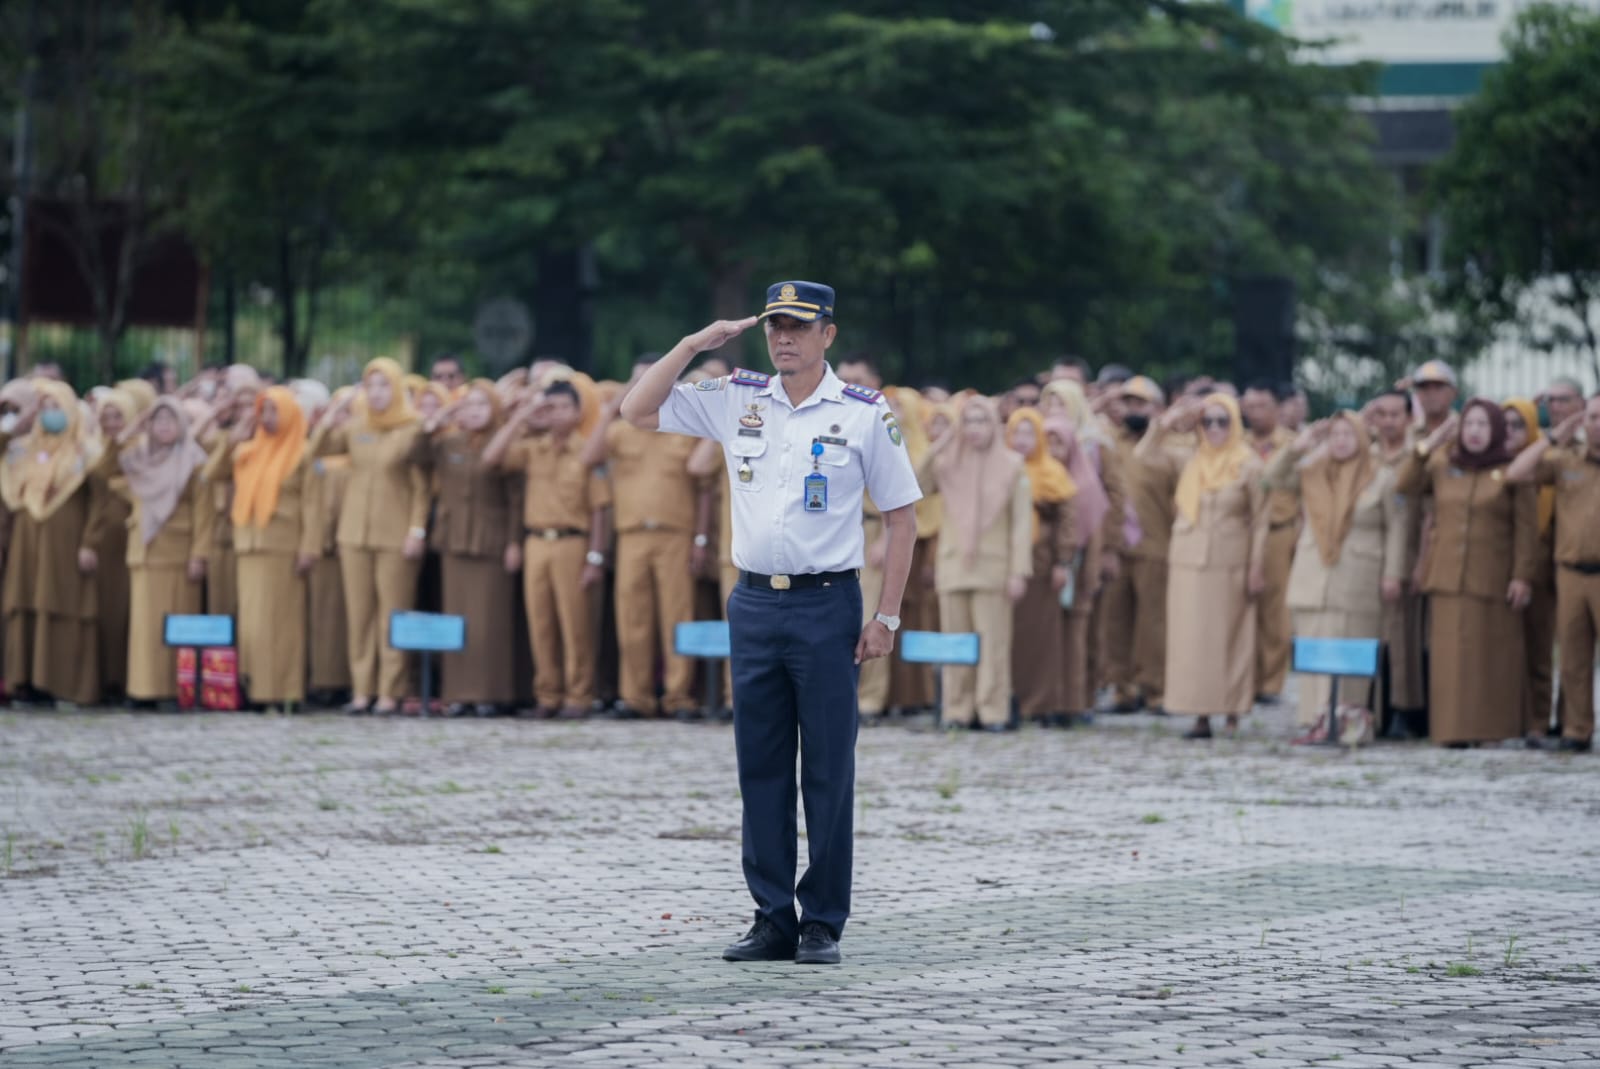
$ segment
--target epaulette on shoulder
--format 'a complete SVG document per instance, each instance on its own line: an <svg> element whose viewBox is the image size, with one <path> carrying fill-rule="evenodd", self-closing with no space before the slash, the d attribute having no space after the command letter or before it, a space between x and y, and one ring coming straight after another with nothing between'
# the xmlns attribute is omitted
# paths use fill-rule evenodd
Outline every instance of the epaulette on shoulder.
<svg viewBox="0 0 1600 1069"><path fill-rule="evenodd" d="M730 377L730 382L735 385L763 387L768 385L770 381L770 375L741 368L737 368Z"/></svg>
<svg viewBox="0 0 1600 1069"><path fill-rule="evenodd" d="M866 403L875 404L883 396L881 391L853 384L845 384L841 391L847 396Z"/></svg>

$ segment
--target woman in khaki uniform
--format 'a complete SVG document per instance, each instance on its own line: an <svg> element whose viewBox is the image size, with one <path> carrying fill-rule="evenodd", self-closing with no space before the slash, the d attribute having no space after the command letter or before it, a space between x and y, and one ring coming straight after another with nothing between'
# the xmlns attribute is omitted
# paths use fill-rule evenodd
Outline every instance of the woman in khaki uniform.
<svg viewBox="0 0 1600 1069"><path fill-rule="evenodd" d="M330 409L330 418L313 438L313 457L349 455L348 481L341 506L337 536L346 608L352 697L345 710L351 714L395 712L409 688L406 655L390 648L386 637L391 613L413 609L418 572L425 544L430 495L428 474L410 460L421 426L403 385L404 372L392 358L376 358L365 367L361 388ZM354 409L349 426L339 425L345 412Z"/></svg>
<svg viewBox="0 0 1600 1069"><path fill-rule="evenodd" d="M105 507L102 491L89 477L100 455L96 444L81 439L81 409L71 388L62 383L38 380L10 433L0 432L0 498L13 516L0 606L5 622L5 670L13 695L25 699L51 698L87 705L99 699L96 571Z"/></svg>
<svg viewBox="0 0 1600 1069"><path fill-rule="evenodd" d="M1237 401L1227 394L1213 393L1200 402L1199 445L1178 478L1169 559L1165 709L1170 713L1194 715L1197 721L1185 738L1211 738L1210 715L1225 713L1230 734L1255 703L1256 598L1264 588L1264 548L1267 529L1266 496L1261 484L1261 462L1246 444ZM1197 402L1191 399L1169 409L1136 448L1141 461L1152 466L1175 462L1164 448L1164 437L1192 415Z"/></svg>
<svg viewBox="0 0 1600 1069"><path fill-rule="evenodd" d="M117 450L111 447L104 452L89 477L97 495L104 503L105 513L96 550L97 562L95 574L98 591L98 644L101 689L109 701L120 701L126 694L129 627L129 572L127 562L128 525L131 518L131 504L111 489L112 481L122 476ZM115 443L140 415L139 403L133 395L119 387L102 394L97 415L103 442Z"/></svg>
<svg viewBox="0 0 1600 1069"><path fill-rule="evenodd" d="M1540 487L1537 500L1539 546L1530 602L1523 615L1527 668L1525 735L1531 738L1548 733L1554 700L1554 659L1556 639L1556 572L1554 538L1555 492L1554 487ZM1502 407L1506 418L1508 453L1514 458L1545 436L1539 426L1537 409L1532 401L1518 398L1506 401Z"/></svg>
<svg viewBox="0 0 1600 1069"><path fill-rule="evenodd" d="M521 479L481 460L484 448L504 422L504 409L490 381L472 380L461 400L427 421L414 443L412 460L434 472L439 490L431 541L441 558L443 612L465 618L467 648L444 656L442 696L454 716L470 710L484 717L516 703L513 580L522 567ZM453 418L454 427L436 434L448 418Z"/></svg>
<svg viewBox="0 0 1600 1069"><path fill-rule="evenodd" d="M251 702L274 707L305 701L307 636L298 624L306 619L306 576L319 555L318 532L307 521L307 494L319 488L308 477L311 460L306 449L306 420L293 392L285 387L270 387L258 396L253 411L233 430L229 444L215 453L206 477L229 481L233 487L231 512L237 572L239 672Z"/></svg>
<svg viewBox="0 0 1600 1069"><path fill-rule="evenodd" d="M948 728L979 726L990 731L1005 731L1010 721L1012 607L1023 596L1033 568L1033 500L1021 458L1005 446L997 406L987 398L973 396L963 402L958 422L931 448L916 471L923 492L943 495L945 519L936 562L936 584L944 630L979 634L980 658L977 667L944 667L942 724Z"/></svg>
<svg viewBox="0 0 1600 1069"><path fill-rule="evenodd" d="M1372 452L1365 427L1357 414L1343 411L1328 421L1306 428L1268 463L1265 477L1269 489L1297 496L1303 512L1300 538L1289 579L1287 597L1298 637L1379 638L1382 632L1384 604L1398 601L1406 564L1406 509L1395 493L1393 472L1383 466ZM1331 684L1328 676L1314 675L1299 679L1299 724L1303 728L1314 726L1326 710ZM1370 677L1341 677L1338 690L1343 703L1375 709Z"/></svg>
<svg viewBox="0 0 1600 1069"><path fill-rule="evenodd" d="M1095 702L1096 685L1091 670L1099 580L1102 574L1101 557L1105 550L1105 529L1115 512L1112 500L1100 480L1100 472L1078 438L1073 423L1062 415L1043 421L1050 454L1066 468L1075 488L1073 503L1075 511L1072 603L1062 612L1057 601L1062 620L1062 641L1058 649L1064 657L1062 706L1069 722L1089 718Z"/></svg>
<svg viewBox="0 0 1600 1069"><path fill-rule="evenodd" d="M234 537L231 505L234 484L224 478L207 481L214 508L213 545L206 587L206 611L212 614L237 615L239 611L236 558L237 550ZM248 365L235 363L225 369L217 407L213 409L207 429L196 428L197 441L209 452L226 447L229 433L253 413L262 384L259 373Z"/></svg>
<svg viewBox="0 0 1600 1069"><path fill-rule="evenodd" d="M1064 466L1048 452L1044 421L1036 409L1026 408L1015 411L1006 424L1008 446L1023 459L1033 505L1032 572L1023 595L1013 606L1012 679L1019 715L1024 721L1065 726L1066 690L1076 682L1067 678L1075 668L1081 674L1086 666L1069 656L1063 663L1065 624L1060 595L1070 580L1078 550L1076 498L1078 489Z"/></svg>
<svg viewBox="0 0 1600 1069"><path fill-rule="evenodd" d="M201 470L207 456L193 437L190 421L176 401L162 397L126 432L119 460L124 476L115 486L132 504L127 555L130 577L130 618L127 692L130 699L143 702L175 701L178 693L174 652L163 644L164 618L167 614L193 614L202 612L209 554L214 551L212 526L216 512Z"/></svg>
<svg viewBox="0 0 1600 1069"><path fill-rule="evenodd" d="M942 499L937 495L927 495L915 504L917 535L901 608L902 630L938 632L939 628L938 605L933 576L938 534L942 521ZM934 669L930 665L914 663L897 656L881 659L890 663L889 707L912 711L930 708L937 702ZM930 446L927 424L927 406L920 394L910 388L889 386L883 392L902 432L904 446L914 466L925 456ZM876 550L869 539L867 552L878 558L886 556L887 543ZM863 663L863 669L878 660Z"/></svg>
<svg viewBox="0 0 1600 1069"><path fill-rule="evenodd" d="M1531 581L1538 571L1537 495L1534 486L1507 483L1504 472L1509 460L1504 416L1498 404L1476 398L1427 437L1401 467L1397 478L1400 492L1432 498L1434 523L1422 589L1429 595L1430 737L1438 744L1457 745L1522 737L1524 731L1525 644L1521 614L1531 599Z"/></svg>

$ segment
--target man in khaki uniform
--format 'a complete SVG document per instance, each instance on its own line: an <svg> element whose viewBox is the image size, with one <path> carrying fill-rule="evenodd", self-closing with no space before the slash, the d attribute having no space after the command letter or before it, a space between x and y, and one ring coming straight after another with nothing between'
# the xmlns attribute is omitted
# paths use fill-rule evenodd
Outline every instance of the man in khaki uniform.
<svg viewBox="0 0 1600 1069"><path fill-rule="evenodd" d="M1103 646L1107 662L1105 673L1115 689L1116 709L1130 712L1142 705L1155 710L1162 707L1165 692L1166 610L1169 547L1174 518L1176 479L1170 472L1183 464L1151 466L1136 458L1135 450L1164 404L1164 395L1152 380L1136 375L1122 387L1123 425L1115 439L1128 496L1132 500L1141 530L1141 539L1124 550L1124 566L1101 595L1107 639ZM1194 448L1188 427L1167 436L1162 446L1187 461Z"/></svg>
<svg viewBox="0 0 1600 1069"><path fill-rule="evenodd" d="M1401 597L1395 602L1384 602L1381 630L1386 652L1388 686L1384 713L1387 735L1401 736L1426 734L1426 677L1423 660L1425 642L1424 619L1424 599L1413 583L1419 549L1421 518L1420 502L1414 496L1400 495L1406 535ZM1367 404L1366 413L1373 436L1372 452L1378 463L1395 475L1415 444L1411 435L1410 398L1401 391L1388 391Z"/></svg>
<svg viewBox="0 0 1600 1069"><path fill-rule="evenodd" d="M1600 632L1600 394L1589 399L1583 412L1570 417L1517 457L1507 471L1508 481L1532 481L1556 488L1555 558L1557 565L1557 641L1562 652L1560 674L1564 711L1560 748L1581 753L1591 749L1594 726L1594 678L1596 642ZM1587 441L1580 445L1574 441L1581 428Z"/></svg>
<svg viewBox="0 0 1600 1069"><path fill-rule="evenodd" d="M485 449L484 462L524 473L524 596L535 668L536 716L575 719L586 716L594 703L596 656L588 590L605 577L606 509L612 501L605 480L584 463L578 429L582 416L581 399L571 384L559 381L521 403ZM525 439L527 432L543 432Z"/></svg>
<svg viewBox="0 0 1600 1069"><path fill-rule="evenodd" d="M675 624L694 620L693 568L699 517L709 515L710 483L690 477L686 466L697 442L687 436L646 432L616 418L625 389L607 406L583 453L584 461L591 466L606 465L610 480L616 541L615 614L620 661L619 684L621 716L656 717L655 668L658 654L666 665L662 706L671 716L695 711L693 662L674 653ZM634 378L649 362L637 364Z"/></svg>
<svg viewBox="0 0 1600 1069"><path fill-rule="evenodd" d="M1259 698L1274 700L1282 693L1290 663L1292 623L1287 600L1289 578L1300 531L1300 508L1296 494L1278 489L1268 494L1268 530L1264 561L1265 589L1257 600L1256 692ZM1293 441L1294 435L1279 425L1279 399L1270 384L1255 384L1246 389L1240 405L1249 431L1246 441L1265 464Z"/></svg>

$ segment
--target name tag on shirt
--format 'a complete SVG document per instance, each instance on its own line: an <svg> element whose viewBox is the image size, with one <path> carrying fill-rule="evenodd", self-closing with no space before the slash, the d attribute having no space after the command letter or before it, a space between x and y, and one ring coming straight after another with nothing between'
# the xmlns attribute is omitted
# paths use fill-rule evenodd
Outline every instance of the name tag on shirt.
<svg viewBox="0 0 1600 1069"><path fill-rule="evenodd" d="M828 482L827 477L818 473L814 473L806 476L804 480L804 505L806 512L826 512L828 508Z"/></svg>

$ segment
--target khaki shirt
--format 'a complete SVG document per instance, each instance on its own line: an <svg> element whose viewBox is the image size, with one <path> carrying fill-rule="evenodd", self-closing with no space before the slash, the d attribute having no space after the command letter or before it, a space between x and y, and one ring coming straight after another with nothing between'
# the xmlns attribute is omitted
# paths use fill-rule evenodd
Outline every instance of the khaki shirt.
<svg viewBox="0 0 1600 1069"><path fill-rule="evenodd" d="M1504 468L1476 471L1455 468L1445 447L1423 459L1414 449L1398 471L1398 489L1405 494L1420 494L1432 499L1434 510L1433 536L1427 552L1423 589L1428 593L1503 599L1513 578L1532 583L1538 572L1537 490L1533 485L1507 483Z"/></svg>
<svg viewBox="0 0 1600 1069"><path fill-rule="evenodd" d="M430 470L438 487L436 507L430 538L431 548L454 556L500 559L508 546L522 544L523 479L517 473L483 463L481 453L468 434L456 432L436 436L418 435L413 448L412 461Z"/></svg>
<svg viewBox="0 0 1600 1069"><path fill-rule="evenodd" d="M1274 530L1291 526L1298 522L1300 511L1297 493L1275 488L1268 495L1267 503L1269 528ZM1279 426L1264 443L1247 433L1245 440L1265 465L1270 466L1273 459L1284 453L1296 437L1293 433Z"/></svg>
<svg viewBox="0 0 1600 1069"><path fill-rule="evenodd" d="M337 538L340 547L400 552L411 529L426 530L431 500L429 481L426 471L409 460L415 437L421 433L420 422L384 431L374 431L357 426L345 428L322 428L312 438L311 455L317 457L348 453L350 460L346 486L340 509Z"/></svg>
<svg viewBox="0 0 1600 1069"><path fill-rule="evenodd" d="M616 533L663 529L687 533L695 532L698 496L704 484L687 473L687 462L698 440L680 435L641 430L620 419L607 426L604 438L608 470L614 501Z"/></svg>
<svg viewBox="0 0 1600 1069"><path fill-rule="evenodd" d="M1127 459L1123 471L1126 493L1132 498L1142 531L1141 542L1129 551L1130 556L1167 563L1176 513L1175 496L1179 476L1196 449L1194 435L1166 431L1153 423L1145 435L1138 437L1129 435L1119 438L1119 448Z"/></svg>
<svg viewBox="0 0 1600 1069"><path fill-rule="evenodd" d="M144 544L140 531L142 503L132 496L125 478L112 482L113 489L133 503L128 523L129 530L126 561L129 566L164 567L185 566L192 559L210 559L213 555L213 525L216 514L213 501L201 470L197 468L192 474L174 511L148 545Z"/></svg>
<svg viewBox="0 0 1600 1069"><path fill-rule="evenodd" d="M1589 452L1570 447L1550 449L1541 457L1535 475L1535 482L1555 487L1556 516L1555 529L1555 561L1560 564L1600 564L1600 458Z"/></svg>
<svg viewBox="0 0 1600 1069"><path fill-rule="evenodd" d="M612 504L610 490L603 476L585 466L582 457L583 441L574 433L561 443L549 435L526 438L511 445L501 463L504 470L523 473L524 479L523 525L531 532L549 529L590 532L593 511Z"/></svg>
<svg viewBox="0 0 1600 1069"><path fill-rule="evenodd" d="M252 525L232 526L230 502L228 517L232 531L232 541L236 555L263 554L289 555L293 554L320 555L318 533L308 521L309 475L313 460L307 453L280 486L276 507L265 528ZM218 448L204 469L207 481L224 481L232 488L235 443L228 443Z"/></svg>

